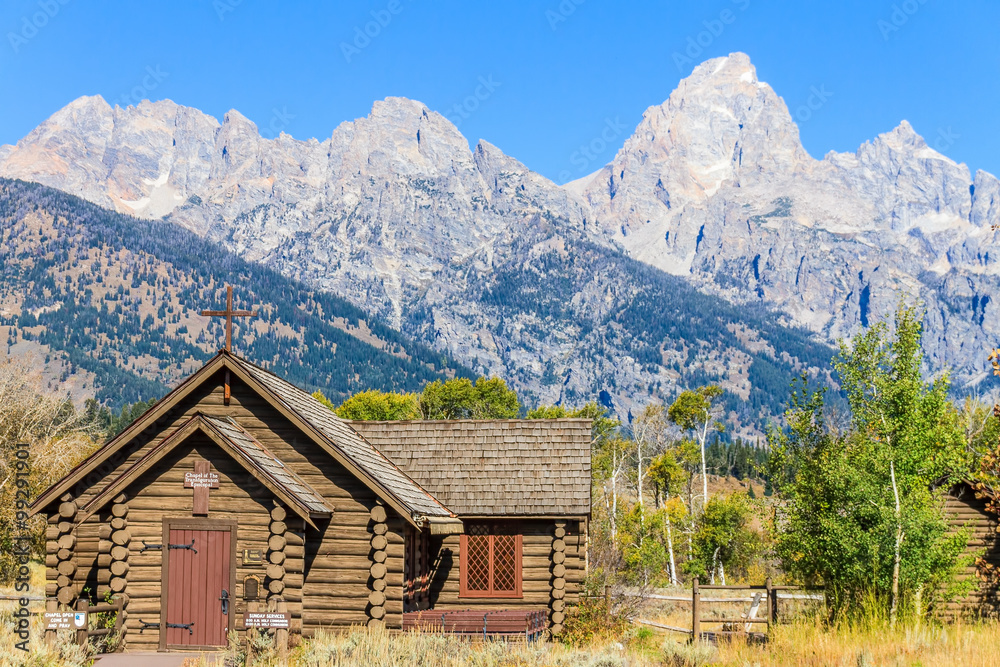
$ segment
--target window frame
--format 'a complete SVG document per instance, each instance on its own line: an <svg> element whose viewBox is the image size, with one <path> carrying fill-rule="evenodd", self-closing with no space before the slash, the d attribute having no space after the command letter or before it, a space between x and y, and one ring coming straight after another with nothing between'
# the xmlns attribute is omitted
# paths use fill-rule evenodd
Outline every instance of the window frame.
<svg viewBox="0 0 1000 667"><path fill-rule="evenodd" d="M467 598L519 599L523 597L523 570L522 566L523 546L522 534L509 522L473 521L466 521L466 530L460 535L460 551L459 555L460 571L460 585L459 598ZM489 532L486 536L489 541L489 560L488 564L489 572L490 590L470 590L468 586L468 549L469 533L472 525L488 526ZM510 535L514 537L514 567L515 589L497 591L493 589L493 582L495 566L494 553L494 541L498 534L497 529L503 530L498 535Z"/></svg>

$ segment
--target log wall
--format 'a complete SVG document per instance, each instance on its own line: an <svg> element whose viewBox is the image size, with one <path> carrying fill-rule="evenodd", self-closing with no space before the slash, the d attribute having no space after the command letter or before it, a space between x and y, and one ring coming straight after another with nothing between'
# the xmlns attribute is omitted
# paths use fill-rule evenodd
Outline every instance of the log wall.
<svg viewBox="0 0 1000 667"><path fill-rule="evenodd" d="M970 532L966 550L972 555L982 557L985 562L1000 569L1000 544L997 517L987 512L985 499L976 499L971 488L964 483L954 487L946 498L945 507L952 532L965 528ZM988 582L980 577L976 565L972 564L964 568L960 575L960 579L974 579L977 585L972 592L962 597L943 604L938 611L943 616L969 615L996 618L1000 615L1000 589L996 581Z"/></svg>

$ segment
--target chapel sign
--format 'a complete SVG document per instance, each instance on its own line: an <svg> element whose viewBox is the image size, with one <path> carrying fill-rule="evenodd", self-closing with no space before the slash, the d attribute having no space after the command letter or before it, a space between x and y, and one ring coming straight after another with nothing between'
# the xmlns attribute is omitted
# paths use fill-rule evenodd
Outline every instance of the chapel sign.
<svg viewBox="0 0 1000 667"><path fill-rule="evenodd" d="M212 471L210 461L195 461L194 466L194 471L185 471L184 488L193 488L192 515L207 515L209 511L209 489L219 488L220 477L216 472Z"/></svg>

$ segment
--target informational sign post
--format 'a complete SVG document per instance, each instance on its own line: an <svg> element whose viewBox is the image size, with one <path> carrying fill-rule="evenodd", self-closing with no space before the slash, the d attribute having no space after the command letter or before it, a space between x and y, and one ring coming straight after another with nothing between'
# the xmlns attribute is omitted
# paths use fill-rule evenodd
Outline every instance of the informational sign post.
<svg viewBox="0 0 1000 667"><path fill-rule="evenodd" d="M290 626L290 620L291 616L290 612L251 612L249 611L244 613L244 628L269 628L288 629Z"/></svg>

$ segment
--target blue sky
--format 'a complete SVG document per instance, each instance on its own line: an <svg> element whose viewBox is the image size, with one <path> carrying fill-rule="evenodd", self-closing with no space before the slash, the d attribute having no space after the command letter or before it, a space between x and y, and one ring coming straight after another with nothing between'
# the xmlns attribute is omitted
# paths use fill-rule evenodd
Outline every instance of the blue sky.
<svg viewBox="0 0 1000 667"><path fill-rule="evenodd" d="M1000 1L878 0L829 2L742 0L631 3L576 0L498 3L415 0L377 0L373 2L264 2L260 0L185 0L130 2L71 0L6 1L0 9L0 91L0 143L13 143L65 104L81 95L102 94L109 102L168 98L219 117L233 107L268 131L284 130L297 138L327 137L340 122L367 114L374 100L397 94L416 99L454 119L472 144L482 137L558 183L578 178L608 162L649 105L660 104L698 61L736 51L748 52L762 80L769 82L799 118L805 149L818 158L830 150L851 150L905 118L935 147L956 160L1000 175L1000 135L995 121L1000 104ZM580 149L603 135L615 137L592 159L580 160ZM802 109L814 89L825 90L829 98L815 109Z"/></svg>

